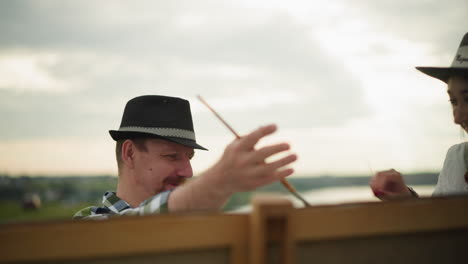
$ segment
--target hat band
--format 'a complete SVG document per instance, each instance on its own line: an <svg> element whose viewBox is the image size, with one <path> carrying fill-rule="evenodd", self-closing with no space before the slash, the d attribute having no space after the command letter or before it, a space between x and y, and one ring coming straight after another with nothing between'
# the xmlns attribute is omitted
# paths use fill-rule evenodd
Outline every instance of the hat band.
<svg viewBox="0 0 468 264"><path fill-rule="evenodd" d="M174 128L170 128L148 127L139 127L134 126L130 127L120 127L118 131L127 132L138 132L154 134L159 136L174 137L182 138L191 140L195 141L195 133L192 131L182 129Z"/></svg>
<svg viewBox="0 0 468 264"><path fill-rule="evenodd" d="M452 67L455 68L468 68L468 46L463 46L459 48L452 64Z"/></svg>

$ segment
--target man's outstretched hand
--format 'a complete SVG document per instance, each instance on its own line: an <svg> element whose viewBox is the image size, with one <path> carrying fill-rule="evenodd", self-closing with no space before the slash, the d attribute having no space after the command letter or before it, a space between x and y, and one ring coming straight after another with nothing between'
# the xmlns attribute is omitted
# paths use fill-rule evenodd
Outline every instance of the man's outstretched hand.
<svg viewBox="0 0 468 264"><path fill-rule="evenodd" d="M264 161L268 158L276 154L288 151L291 147L286 143L280 143L263 147L255 150L255 146L260 139L273 133L278 129L275 125L270 125L259 128L247 135L235 140L227 146L220 160L213 168L217 172L213 178L215 178L218 186L227 193L233 193L253 190L261 186L266 185L293 174L293 168L284 168L298 158L295 154L291 154L277 160L267 163Z"/></svg>
<svg viewBox="0 0 468 264"><path fill-rule="evenodd" d="M224 152L219 161L195 179L185 185L178 188L172 193L169 199L169 211L208 210L216 210L221 208L234 193L239 192L250 191L288 176L294 172L292 168L286 167L298 159L296 154L290 154L276 160L267 163L265 160L272 156L289 150L290 146L286 143L279 143L263 147L259 149L255 149L255 145L263 138L275 132L277 129L276 125L268 125L259 128L250 133L235 140L226 147Z"/></svg>

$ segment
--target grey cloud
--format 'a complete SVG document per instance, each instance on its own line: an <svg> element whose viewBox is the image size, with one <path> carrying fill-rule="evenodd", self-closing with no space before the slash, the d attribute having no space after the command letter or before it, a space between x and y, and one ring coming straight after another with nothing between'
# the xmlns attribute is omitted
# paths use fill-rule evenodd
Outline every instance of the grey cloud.
<svg viewBox="0 0 468 264"><path fill-rule="evenodd" d="M150 48L161 49L172 46L177 39L179 29L177 25L178 18L187 10L192 10L195 5L189 1L170 1L166 2L138 1L131 3L124 1L46 1L36 1L21 0L17 1L5 1L0 4L0 32L2 36L0 44L3 48L24 48L64 50L84 50L93 49L101 52L118 51L125 53L137 49L146 49ZM114 16L111 12L117 12Z"/></svg>
<svg viewBox="0 0 468 264"><path fill-rule="evenodd" d="M366 17L369 23L379 34L383 33L399 37L406 40L432 46L435 56L444 57L449 57L453 56L463 35L468 31L468 20L466 19L468 10L468 1L462 0L449 0L445 1L431 0L402 1L386 0L380 1L364 0L352 1L352 8L348 10L359 17Z"/></svg>
<svg viewBox="0 0 468 264"><path fill-rule="evenodd" d="M269 108L255 109L255 118L246 118L252 116L251 108L236 113L243 119L242 126L251 126L268 120L275 121L287 127L302 127L335 126L369 113L363 99L360 84L339 61L326 54L309 35L313 28L295 23L288 15L279 14L259 23L230 23L218 25L207 23L200 27L185 29L177 26L173 18L183 11L169 6L152 6L158 19L133 22L128 17L117 23L105 23L105 12L91 12L88 6L70 2L57 6L47 2L46 6L33 1L16 3L5 9L12 14L0 27L0 31L5 37L0 42L1 52L22 48L33 52L50 51L61 55L57 64L43 66L54 78L78 84L72 91L58 94L25 92L20 94L7 90L1 92L2 96L15 104L10 106L5 98L0 104L0 114L12 131L0 133L1 138L69 136L85 136L117 126L115 120L119 120L124 102L130 98L142 94L157 93L188 97L201 92L210 96L246 94L255 89L266 94L274 90L286 90L302 99L298 104L273 105ZM196 77L184 76L174 64L175 60L180 65L207 65L214 68L218 65L231 65L259 69L254 75L241 79L231 79L221 76ZM238 15L238 19L255 16L254 10ZM141 73L132 69L133 65L142 68ZM22 110L17 110L16 105L22 105Z"/></svg>
<svg viewBox="0 0 468 264"><path fill-rule="evenodd" d="M117 120L121 117L117 110L114 114L103 111L90 111L85 108L91 106L97 109L100 107L107 107L109 103L90 98L88 99L84 96L77 97L73 95L34 93L21 93L5 90L0 90L0 118L2 121L2 130L0 133L0 139L5 139L9 140L16 139L61 138L68 138L105 136L107 130L119 126L109 121Z"/></svg>
<svg viewBox="0 0 468 264"><path fill-rule="evenodd" d="M0 46L7 48L18 47L40 49L93 49L102 52L118 52L144 57L159 53L175 51L195 55L192 50L212 50L207 47L219 49L228 43L241 46L248 45L250 50L262 53L269 51L269 46L256 46L254 42L246 40L238 43L237 28L244 26L253 26L252 35L244 31L242 36L256 39L266 36L254 29L260 29L262 25L252 25L245 22L255 11L232 7L225 1L206 1L195 3L188 1L168 1L164 2L140 1L133 3L122 1L21 1L2 1L0 11L0 32L2 36ZM432 44L440 51L453 50L468 26L465 18L468 2L464 0L449 0L442 3L438 0L400 1L385 0L381 1L359 0L353 2L346 11L360 17L368 17L369 25L376 26L376 30L407 39ZM189 29L178 26L177 21L186 13L193 13L205 18L210 18L208 23ZM127 14L121 12L116 18L108 15L117 7L128 10ZM228 25L222 23L227 21L213 19L224 15L231 20ZM211 58L225 59L222 54L210 52ZM272 36L267 36L278 46L282 41ZM225 40L220 47L218 39ZM192 43L192 48L188 47L188 43ZM283 25L278 24L278 29ZM240 59L246 53L242 53Z"/></svg>

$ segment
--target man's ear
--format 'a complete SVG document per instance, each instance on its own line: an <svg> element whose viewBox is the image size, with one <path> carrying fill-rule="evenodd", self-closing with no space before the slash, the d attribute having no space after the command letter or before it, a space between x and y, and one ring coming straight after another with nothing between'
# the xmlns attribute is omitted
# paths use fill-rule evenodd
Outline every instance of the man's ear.
<svg viewBox="0 0 468 264"><path fill-rule="evenodd" d="M127 139L127 140L124 141L122 145L121 155L121 159L122 161L125 165L126 166L130 168L134 168L135 147L135 146L132 140Z"/></svg>

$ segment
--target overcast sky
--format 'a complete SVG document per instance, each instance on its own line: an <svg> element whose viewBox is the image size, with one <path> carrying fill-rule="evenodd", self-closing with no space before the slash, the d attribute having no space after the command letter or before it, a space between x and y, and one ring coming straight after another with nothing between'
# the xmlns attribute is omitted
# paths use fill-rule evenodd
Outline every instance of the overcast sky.
<svg viewBox="0 0 468 264"><path fill-rule="evenodd" d="M264 124L277 123L280 129L276 135L263 141L261 145L277 141L289 141L300 159L295 163L296 175L351 174L368 174L372 171L394 168L403 172L438 171L441 167L448 147L463 140L459 128L453 124L445 84L415 71L414 66L450 66L463 34L468 31L468 0L392 0L374 1L370 0L238 1L34 1L0 1L0 172L15 174L105 173L116 174L114 144L107 131L118 128L125 103L133 97L145 94L171 95L190 99L198 142L211 150L197 152L193 165L195 172L200 172L216 161L233 136L195 97L199 93L240 133L244 134Z"/></svg>

